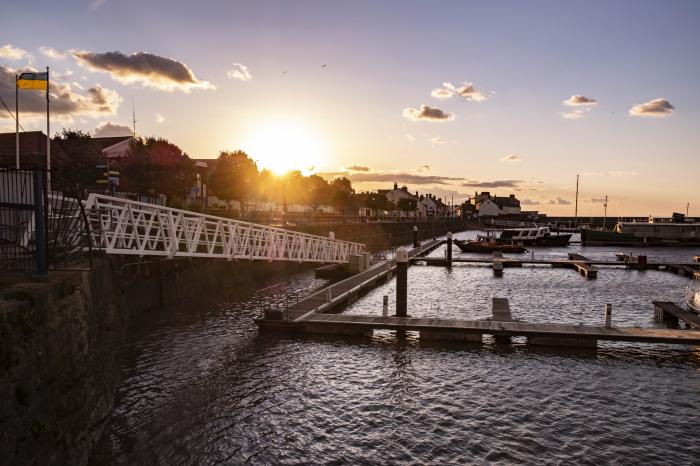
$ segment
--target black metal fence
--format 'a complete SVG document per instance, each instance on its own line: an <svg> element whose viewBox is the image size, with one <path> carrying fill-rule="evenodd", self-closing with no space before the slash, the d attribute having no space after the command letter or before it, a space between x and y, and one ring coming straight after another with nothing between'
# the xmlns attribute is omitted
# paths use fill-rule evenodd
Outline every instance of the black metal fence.
<svg viewBox="0 0 700 466"><path fill-rule="evenodd" d="M44 275L50 270L63 270L90 269L92 265L92 240L89 223L82 200L77 196L70 193L51 191L47 189L49 173L55 180L55 175L44 170L0 169L0 271L21 271Z"/></svg>

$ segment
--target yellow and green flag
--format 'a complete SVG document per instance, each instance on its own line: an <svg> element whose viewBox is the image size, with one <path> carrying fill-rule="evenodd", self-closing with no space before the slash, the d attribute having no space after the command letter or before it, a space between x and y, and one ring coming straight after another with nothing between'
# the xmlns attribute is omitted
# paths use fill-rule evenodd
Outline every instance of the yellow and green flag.
<svg viewBox="0 0 700 466"><path fill-rule="evenodd" d="M17 80L17 87L20 89L26 89L47 90L48 82L48 72L26 72L20 74Z"/></svg>

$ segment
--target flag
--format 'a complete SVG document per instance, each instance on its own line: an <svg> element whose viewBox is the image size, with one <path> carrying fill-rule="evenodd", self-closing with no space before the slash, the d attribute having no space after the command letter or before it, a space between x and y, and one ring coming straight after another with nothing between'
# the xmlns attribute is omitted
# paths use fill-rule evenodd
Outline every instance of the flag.
<svg viewBox="0 0 700 466"><path fill-rule="evenodd" d="M48 82L48 72L36 73L38 72L29 72L27 73L21 73L17 80L17 87L20 89L24 89L47 90Z"/></svg>

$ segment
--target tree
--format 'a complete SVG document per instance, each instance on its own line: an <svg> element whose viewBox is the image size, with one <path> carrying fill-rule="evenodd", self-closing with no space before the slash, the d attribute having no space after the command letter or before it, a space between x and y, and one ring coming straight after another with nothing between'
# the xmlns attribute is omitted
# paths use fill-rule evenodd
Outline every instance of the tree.
<svg viewBox="0 0 700 466"><path fill-rule="evenodd" d="M330 194L332 204L343 214L353 203L353 199L355 192L349 179L343 177L333 179L330 185Z"/></svg>
<svg viewBox="0 0 700 466"><path fill-rule="evenodd" d="M323 178L317 175L311 175L303 179L303 185L304 183L305 204L312 208L312 213L315 215L319 206L324 203L328 203L330 192L330 188L328 182Z"/></svg>
<svg viewBox="0 0 700 466"><path fill-rule="evenodd" d="M123 163L123 172L127 180L128 188L140 194L147 195L165 194L170 202L175 199L186 197L195 183L196 175L193 161L176 145L162 138L139 138L132 141L128 156Z"/></svg>
<svg viewBox="0 0 700 466"><path fill-rule="evenodd" d="M402 211L406 213L415 211L417 207L417 200L414 198L404 198L399 199L397 203L397 207Z"/></svg>
<svg viewBox="0 0 700 466"><path fill-rule="evenodd" d="M366 207L367 207L375 211L378 218L381 215L378 213L383 211L388 210L388 200L384 194L374 193L368 193L365 203Z"/></svg>
<svg viewBox="0 0 700 466"><path fill-rule="evenodd" d="M55 174L52 181L52 189L58 190L77 196L82 197L87 188L95 186L98 178L103 178L104 169L97 169L97 165L104 165L106 161L98 144L93 140L89 134L78 131L64 129L62 133L52 139L52 144L55 149L52 155L52 168Z"/></svg>
<svg viewBox="0 0 700 466"><path fill-rule="evenodd" d="M242 212L246 209L248 200L256 193L257 185L257 180L259 175L256 163L243 151L233 151L235 152L221 151L215 167L209 178L209 186L216 195L218 197L226 201L236 200L240 203Z"/></svg>

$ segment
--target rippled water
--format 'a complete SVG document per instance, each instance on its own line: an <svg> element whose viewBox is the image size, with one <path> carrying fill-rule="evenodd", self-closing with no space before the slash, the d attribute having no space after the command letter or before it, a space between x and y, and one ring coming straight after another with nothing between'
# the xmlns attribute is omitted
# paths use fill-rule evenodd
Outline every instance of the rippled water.
<svg viewBox="0 0 700 466"><path fill-rule="evenodd" d="M422 344L412 334L398 340L392 332L378 332L369 339L311 339L260 334L253 321L262 300L277 297L280 290L303 290L324 285L307 271L269 288L148 313L136 323L114 413L91 462L95 464L344 464L613 463L697 464L700 457L700 352L695 347L603 343L595 354L530 348L519 342L508 346L492 345ZM601 269L598 280L585 280L571 270L544 268L505 269L504 277L496 280L488 267L456 264L451 271L438 267L416 266L409 269L410 314L475 319L489 315L491 296L509 297L514 316L522 320L600 323L603 303L612 302L615 325L655 326L650 299L680 300L688 280L665 272ZM387 293L393 301L393 282L372 291L344 312L381 314L381 297ZM565 257L566 252L580 252L590 257L612 259L615 248L572 248L535 251L536 257ZM674 257L685 261L698 250L644 250L651 258Z"/></svg>

